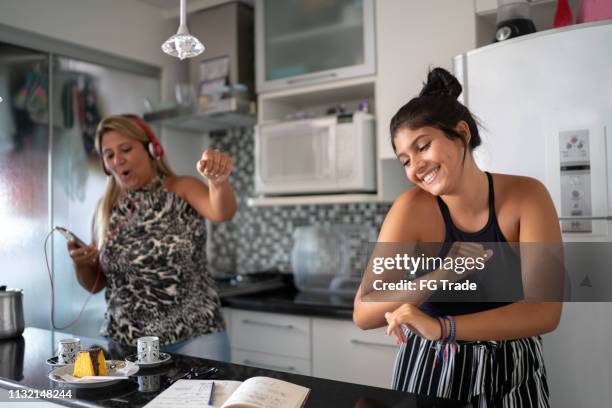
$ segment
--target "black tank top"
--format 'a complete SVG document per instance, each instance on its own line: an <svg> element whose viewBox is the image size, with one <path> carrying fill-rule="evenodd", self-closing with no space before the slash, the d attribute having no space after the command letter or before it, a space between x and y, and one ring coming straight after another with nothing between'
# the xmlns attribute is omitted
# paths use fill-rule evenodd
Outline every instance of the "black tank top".
<svg viewBox="0 0 612 408"><path fill-rule="evenodd" d="M470 275L467 279L477 282L479 289L476 293L471 293L459 296L458 301L450 302L435 301L436 295L422 305L422 309L427 313L438 316L468 314L492 309L506 305L522 298L523 294L520 271L520 255L516 252L517 244L513 250L500 229L495 212L494 191L493 179L490 173L486 172L489 192L488 196L489 212L487 223L482 229L476 232L466 232L461 230L454 225L449 209L440 196L436 197L445 225L445 244L440 255L445 256L453 242L475 242L482 243L484 247L493 250L493 256L485 265L484 269ZM492 301L483 302L485 298ZM510 301L497 301L501 299Z"/></svg>

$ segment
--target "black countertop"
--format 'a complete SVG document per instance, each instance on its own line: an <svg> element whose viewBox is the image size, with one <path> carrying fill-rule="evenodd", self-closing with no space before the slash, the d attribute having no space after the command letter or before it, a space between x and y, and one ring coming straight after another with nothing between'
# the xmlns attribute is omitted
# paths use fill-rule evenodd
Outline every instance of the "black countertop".
<svg viewBox="0 0 612 408"><path fill-rule="evenodd" d="M353 309L353 298L334 295L303 293L298 291L292 287L288 286L283 288L265 291L252 294L225 297L221 297L222 305L226 307L256 311L279 313L310 316L329 317L348 319L352 319Z"/></svg>
<svg viewBox="0 0 612 408"><path fill-rule="evenodd" d="M46 359L52 356L58 340L72 335L42 329L26 328L23 336L9 340L0 340L0 387L10 389L56 390L72 390L72 399L52 399L53 402L68 406L87 407L139 407L145 405L168 386L167 380L194 367L215 366L221 370L213 379L243 381L254 376L266 376L280 379L310 388L311 392L306 403L305 407L348 407L371 408L398 407L457 407L456 403L442 399L422 397L407 393L390 390L262 369L239 365L173 354L170 362L162 366L146 370L141 369L136 375L115 385L96 389L79 389L63 388L48 378L48 374L54 368L46 364ZM81 338L82 347L90 347L95 344L103 347L107 355L116 360L123 357L118 350L109 350L107 342ZM142 391L142 386L145 382L153 390L146 392ZM120 352L133 354L133 348ZM159 382L159 388L155 385Z"/></svg>
<svg viewBox="0 0 612 408"><path fill-rule="evenodd" d="M291 275L283 275L283 284L274 289L261 291L254 293L231 296L226 295L221 291L222 306L240 309L268 312L312 316L352 319L353 309L353 296L339 295L320 293L307 293L298 291L294 285Z"/></svg>

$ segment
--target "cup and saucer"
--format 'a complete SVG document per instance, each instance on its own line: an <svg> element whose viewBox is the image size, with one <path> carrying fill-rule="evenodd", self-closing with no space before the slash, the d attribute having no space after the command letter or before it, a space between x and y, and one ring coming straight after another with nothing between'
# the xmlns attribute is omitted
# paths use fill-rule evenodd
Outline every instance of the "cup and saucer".
<svg viewBox="0 0 612 408"><path fill-rule="evenodd" d="M159 343L159 338L154 336L148 336L146 337L142 337L137 340L137 354L130 355L125 357L126 361L136 364L142 368L150 368L159 366L168 362L172 359L169 353L160 352Z"/></svg>
<svg viewBox="0 0 612 408"><path fill-rule="evenodd" d="M159 360L147 362L143 361L139 361L137 354L130 355L124 358L127 362L131 362L137 365L142 368L156 367L166 363L170 361L172 357L167 353L161 352L159 355Z"/></svg>
<svg viewBox="0 0 612 408"><path fill-rule="evenodd" d="M46 362L49 365L55 367L60 367L75 363L76 356L81 349L80 339L76 338L60 339L58 345L58 350L56 355L47 359Z"/></svg>

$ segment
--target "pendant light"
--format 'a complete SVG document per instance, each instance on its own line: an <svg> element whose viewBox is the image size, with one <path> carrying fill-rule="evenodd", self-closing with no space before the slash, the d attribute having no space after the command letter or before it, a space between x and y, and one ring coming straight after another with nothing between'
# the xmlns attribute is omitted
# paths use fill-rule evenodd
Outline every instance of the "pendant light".
<svg viewBox="0 0 612 408"><path fill-rule="evenodd" d="M186 20L185 0L180 0L180 23L177 33L164 42L161 47L164 52L172 56L177 57L182 60L196 56L203 52L205 48L203 44L195 37L190 34L187 27Z"/></svg>

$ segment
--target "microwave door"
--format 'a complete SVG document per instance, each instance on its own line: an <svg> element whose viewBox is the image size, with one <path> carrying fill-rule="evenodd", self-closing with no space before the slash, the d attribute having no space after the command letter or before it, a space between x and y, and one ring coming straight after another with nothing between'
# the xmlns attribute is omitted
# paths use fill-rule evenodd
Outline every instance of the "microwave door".
<svg viewBox="0 0 612 408"><path fill-rule="evenodd" d="M261 128L256 138L257 161L256 176L257 191L261 193L276 194L291 194L324 192L333 191L334 187L335 169L333 165L335 150L333 122L326 118L321 120L301 121Z"/></svg>

